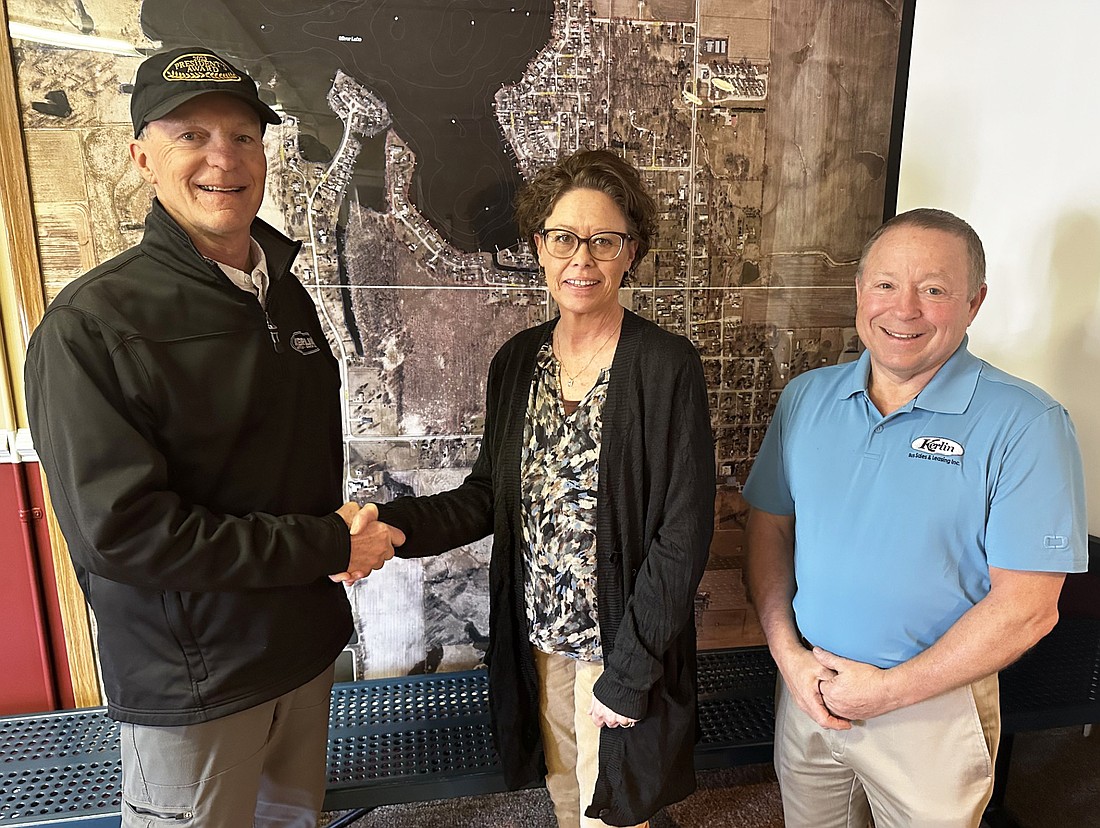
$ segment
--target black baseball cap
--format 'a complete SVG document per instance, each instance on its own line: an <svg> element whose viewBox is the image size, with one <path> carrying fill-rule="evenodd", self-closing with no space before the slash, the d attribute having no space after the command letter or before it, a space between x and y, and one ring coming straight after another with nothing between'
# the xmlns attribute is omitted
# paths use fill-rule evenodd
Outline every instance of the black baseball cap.
<svg viewBox="0 0 1100 828"><path fill-rule="evenodd" d="M255 81L246 73L238 69L213 51L200 47L184 47L154 54L141 63L136 73L131 102L131 113L135 138L139 135L146 124L163 117L180 105L197 96L212 92L221 92L233 95L251 106L259 116L262 125L281 123L281 118L259 98Z"/></svg>

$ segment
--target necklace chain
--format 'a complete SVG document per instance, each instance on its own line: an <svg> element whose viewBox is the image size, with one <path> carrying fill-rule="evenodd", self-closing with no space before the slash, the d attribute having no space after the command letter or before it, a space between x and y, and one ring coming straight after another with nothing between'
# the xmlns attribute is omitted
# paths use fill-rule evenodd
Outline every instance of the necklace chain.
<svg viewBox="0 0 1100 828"><path fill-rule="evenodd" d="M597 357L607 345L618 330L618 326L614 326L598 348L592 356L580 370L575 373L570 373L565 366L563 355L559 347L558 362L560 371L566 375L568 387L573 387L575 380L582 375L590 367Z"/></svg>

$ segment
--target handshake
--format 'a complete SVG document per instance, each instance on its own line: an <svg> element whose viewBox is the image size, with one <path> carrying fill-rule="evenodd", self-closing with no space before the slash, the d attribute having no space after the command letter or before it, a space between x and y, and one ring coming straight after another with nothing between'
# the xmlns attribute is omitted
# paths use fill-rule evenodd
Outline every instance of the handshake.
<svg viewBox="0 0 1100 828"><path fill-rule="evenodd" d="M378 510L375 504L369 503L360 509L357 503L348 501L336 511L347 525L351 535L351 551L350 560L346 571L328 576L333 581L351 585L368 576L372 571L381 569L385 562L394 556L394 547L403 545L406 537L402 531L378 520Z"/></svg>

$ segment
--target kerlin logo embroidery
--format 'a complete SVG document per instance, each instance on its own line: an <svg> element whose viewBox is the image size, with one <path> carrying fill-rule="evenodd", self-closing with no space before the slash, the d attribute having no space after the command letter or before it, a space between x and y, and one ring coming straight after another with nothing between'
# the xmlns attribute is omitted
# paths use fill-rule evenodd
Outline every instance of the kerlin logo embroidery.
<svg viewBox="0 0 1100 828"><path fill-rule="evenodd" d="M913 451L908 454L909 458L937 461L961 467L961 460L955 459L964 455L964 449L962 445L948 438L927 436L920 436L911 443Z"/></svg>
<svg viewBox="0 0 1100 828"><path fill-rule="evenodd" d="M291 335L290 340L291 347L303 355L307 355L315 353L320 350L316 344L311 334L303 331L296 331Z"/></svg>
<svg viewBox="0 0 1100 828"><path fill-rule="evenodd" d="M162 74L166 81L199 81L236 82L242 79L229 65L213 56L205 54L186 54L174 59L164 70Z"/></svg>

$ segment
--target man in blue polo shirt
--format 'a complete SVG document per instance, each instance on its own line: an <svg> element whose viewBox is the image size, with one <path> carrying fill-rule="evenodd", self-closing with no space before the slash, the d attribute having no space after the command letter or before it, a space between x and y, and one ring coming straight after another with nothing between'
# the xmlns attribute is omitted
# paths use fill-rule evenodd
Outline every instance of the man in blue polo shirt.
<svg viewBox="0 0 1100 828"><path fill-rule="evenodd" d="M752 509L748 529L750 589L779 671L775 757L787 827L865 826L872 812L877 826L978 826L992 791L993 768L1000 731L997 674L1053 628L1064 573L1086 569L1087 545L1082 464L1073 426L1065 409L1041 390L970 355L965 334L986 296L984 251L970 225L945 211L921 209L899 215L881 227L866 244L857 272L857 330L866 349L859 361L804 373L786 387L744 491Z"/></svg>

